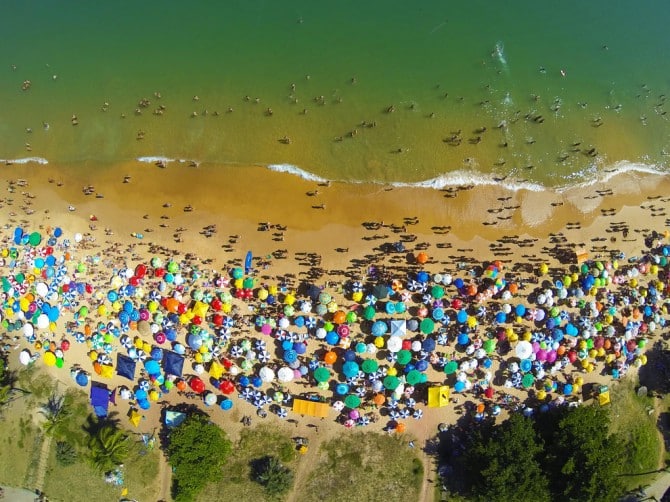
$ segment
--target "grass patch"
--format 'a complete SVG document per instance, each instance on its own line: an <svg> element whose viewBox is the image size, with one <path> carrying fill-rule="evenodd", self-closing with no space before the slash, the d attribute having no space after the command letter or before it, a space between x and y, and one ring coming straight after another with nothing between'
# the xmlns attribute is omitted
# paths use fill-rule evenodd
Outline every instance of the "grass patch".
<svg viewBox="0 0 670 502"><path fill-rule="evenodd" d="M653 399L646 396L637 396L636 391L636 382L632 379L626 379L611 387L612 398L611 411L611 430L621 435L628 444L626 450L626 458L622 458L622 465L626 466L625 474L636 474L654 471L659 468L664 448L657 427L657 417L652 411L654 407ZM651 480L653 475L640 475L638 476L625 476L624 481L628 488L634 488Z"/></svg>
<svg viewBox="0 0 670 502"><path fill-rule="evenodd" d="M384 498L395 500L417 500L422 486L424 470L421 460L410 450L402 437L371 433L356 432L330 441L321 446L319 462L315 462L312 470L303 486L296 487L297 501L338 501L342 500L355 501L377 500Z"/></svg>
<svg viewBox="0 0 670 502"><path fill-rule="evenodd" d="M283 465L293 469L296 456L295 447L291 437L279 429L264 425L260 425L253 428L245 428L241 433L239 441L234 445L230 456L224 468L223 478L219 482L208 485L198 496L197 500L204 502L221 500L221 494L226 493L226 499L235 500L269 500L264 488L259 484L251 479L251 462L266 456L275 456L280 459Z"/></svg>
<svg viewBox="0 0 670 502"><path fill-rule="evenodd" d="M0 420L0 484L6 484L12 486L23 487L27 475L33 459L33 449L36 444L38 449L41 443L38 439L38 428L32 424L30 418L32 413L27 406L27 401L20 399L9 404Z"/></svg>

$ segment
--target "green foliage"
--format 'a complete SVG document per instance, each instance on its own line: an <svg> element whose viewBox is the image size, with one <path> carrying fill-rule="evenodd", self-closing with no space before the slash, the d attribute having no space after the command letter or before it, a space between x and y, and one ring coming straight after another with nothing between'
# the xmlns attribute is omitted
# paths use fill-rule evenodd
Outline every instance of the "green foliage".
<svg viewBox="0 0 670 502"><path fill-rule="evenodd" d="M565 500L573 500L601 502L618 500L623 490L619 476L622 468L622 460L625 455L624 443L619 437L609 434L609 413L605 408L590 406L581 406L574 408L568 408L547 416L547 423L542 424L541 432L548 447L543 458L544 469L549 475L551 489L555 496Z"/></svg>
<svg viewBox="0 0 670 502"><path fill-rule="evenodd" d="M273 456L266 456L252 462L252 476L254 480L263 486L268 495L273 496L278 496L284 494L289 491L293 483L293 472L288 468L282 465L279 459Z"/></svg>
<svg viewBox="0 0 670 502"><path fill-rule="evenodd" d="M193 500L206 484L220 479L222 475L222 469L231 451L231 443L227 438L225 432L216 425L210 422L206 416L198 415L190 415L183 423L172 431L169 438L168 453L169 461L173 468L173 498L178 502Z"/></svg>
<svg viewBox="0 0 670 502"><path fill-rule="evenodd" d="M47 401L40 406L39 412L44 416L45 420L43 424L43 428L46 434L58 438L62 437L63 427L70 415L70 408L66 405L64 396L52 392Z"/></svg>
<svg viewBox="0 0 670 502"><path fill-rule="evenodd" d="M130 451L129 438L127 434L113 425L107 423L99 427L89 439L89 459L93 467L100 472L104 473L109 471L124 463Z"/></svg>
<svg viewBox="0 0 670 502"><path fill-rule="evenodd" d="M66 466L74 464L78 460L78 455L76 450L74 446L67 442L63 441L58 441L56 444L56 461L61 465Z"/></svg>
<svg viewBox="0 0 670 502"><path fill-rule="evenodd" d="M543 445L535 433L532 422L521 415L514 415L497 427L483 427L476 430L470 437L465 453L464 464L473 499L485 501L520 501L524 500L545 501L551 500L546 479L539 465L539 456L543 450Z"/></svg>
<svg viewBox="0 0 670 502"><path fill-rule="evenodd" d="M562 408L538 416L533 421L515 413L499 425L483 424L468 432L463 455L450 460L455 469L462 469L464 476L451 476L465 481L460 491L476 500L498 501L547 500L606 502L618 500L624 492L621 475L623 469L629 469L626 459L636 458L642 463L643 451L648 451L653 441L645 427L632 428L627 443L622 433L610 434L609 409L593 406L582 406L574 408Z"/></svg>

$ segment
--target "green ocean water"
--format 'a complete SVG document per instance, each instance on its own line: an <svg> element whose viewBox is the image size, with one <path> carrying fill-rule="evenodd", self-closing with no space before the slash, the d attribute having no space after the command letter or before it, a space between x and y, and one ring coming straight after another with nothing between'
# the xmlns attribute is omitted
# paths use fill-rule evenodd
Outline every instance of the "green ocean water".
<svg viewBox="0 0 670 502"><path fill-rule="evenodd" d="M665 170L670 144L664 102L669 85L670 63L667 31L670 9L668 2L589 1L535 2L530 0L457 2L428 0L415 5L399 1L291 1L161 2L7 1L2 4L0 60L0 159L42 158L61 164L107 165L136 158L191 159L208 163L282 165L282 169L338 180L442 184L485 181L558 186L582 182L616 169Z"/></svg>

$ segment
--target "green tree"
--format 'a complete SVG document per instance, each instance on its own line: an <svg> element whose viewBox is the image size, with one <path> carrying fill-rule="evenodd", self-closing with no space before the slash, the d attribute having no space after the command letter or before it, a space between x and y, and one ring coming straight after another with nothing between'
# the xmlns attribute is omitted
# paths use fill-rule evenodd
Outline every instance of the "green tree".
<svg viewBox="0 0 670 502"><path fill-rule="evenodd" d="M476 500L489 501L550 501L547 481L540 467L539 458L543 450L542 442L537 438L532 421L519 414L512 414L509 419L498 425L483 426L472 431L466 446L463 463L470 495Z"/></svg>
<svg viewBox="0 0 670 502"><path fill-rule="evenodd" d="M67 442L63 441L58 441L56 444L56 461L61 465L66 466L71 465L75 463L78 457L77 451L73 445Z"/></svg>
<svg viewBox="0 0 670 502"><path fill-rule="evenodd" d="M278 458L273 456L266 456L257 460L252 463L252 478L263 486L268 495L275 496L279 496L287 492L291 487L293 483L293 472L287 467L283 466Z"/></svg>
<svg viewBox="0 0 670 502"><path fill-rule="evenodd" d="M104 424L93 433L89 440L89 459L94 468L103 473L114 469L125 462L130 450L129 436L123 431L111 424Z"/></svg>
<svg viewBox="0 0 670 502"><path fill-rule="evenodd" d="M15 389L14 386L16 382L16 374L8 369L6 361L4 357L0 356L0 417L2 412L12 399L12 393Z"/></svg>
<svg viewBox="0 0 670 502"><path fill-rule="evenodd" d="M42 426L46 434L58 438L62 436L62 430L70 414L69 407L66 405L64 396L53 393L49 397L46 403L43 403L38 411L44 416L45 420Z"/></svg>
<svg viewBox="0 0 670 502"><path fill-rule="evenodd" d="M609 433L609 411L603 408L592 406L581 406L574 408L566 408L551 414L538 425L547 445L546 454L542 458L544 470L549 475L551 491L556 499L592 502L605 502L618 500L624 492L620 476L623 466L622 459L626 458L624 443L620 438Z"/></svg>
<svg viewBox="0 0 670 502"><path fill-rule="evenodd" d="M222 475L222 469L231 451L231 443L227 438L225 432L203 415L193 414L171 432L167 449L169 461L173 468L173 497L176 502L184 502L193 500L197 494L206 484L219 480Z"/></svg>

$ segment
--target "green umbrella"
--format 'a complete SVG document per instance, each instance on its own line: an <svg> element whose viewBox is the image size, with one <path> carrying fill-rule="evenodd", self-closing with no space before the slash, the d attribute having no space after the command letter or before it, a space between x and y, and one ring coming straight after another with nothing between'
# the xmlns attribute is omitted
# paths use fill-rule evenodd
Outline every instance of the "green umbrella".
<svg viewBox="0 0 670 502"><path fill-rule="evenodd" d="M362 369L364 373L369 374L375 372L378 368L379 366L377 360L373 359L367 359L363 361L362 365Z"/></svg>
<svg viewBox="0 0 670 502"><path fill-rule="evenodd" d="M431 295L436 299L440 299L444 296L445 292L443 287L438 285L436 285L432 287L431 291Z"/></svg>
<svg viewBox="0 0 670 502"><path fill-rule="evenodd" d="M409 385L415 385L421 381L421 372L417 370L412 370L406 375L406 380Z"/></svg>
<svg viewBox="0 0 670 502"><path fill-rule="evenodd" d="M41 235L37 232L34 232L30 234L29 239L29 243L33 246L38 246L40 243L42 239Z"/></svg>
<svg viewBox="0 0 670 502"><path fill-rule="evenodd" d="M173 274L177 272L179 270L179 266L177 262L171 261L170 261L167 266L167 271Z"/></svg>
<svg viewBox="0 0 670 502"><path fill-rule="evenodd" d="M314 372L314 377L317 382L326 382L331 377L330 372L327 368L323 367L318 367Z"/></svg>
<svg viewBox="0 0 670 502"><path fill-rule="evenodd" d="M383 383L384 387L389 390L394 390L399 386L400 382L399 377L389 375L384 378Z"/></svg>
<svg viewBox="0 0 670 502"><path fill-rule="evenodd" d="M484 342L483 347L486 353L489 354L493 353L495 351L496 343L495 339L489 339Z"/></svg>
<svg viewBox="0 0 670 502"><path fill-rule="evenodd" d="M347 395L344 401L345 406L349 408L354 409L359 407L361 403L361 399L356 395L354 394L350 394L348 395Z"/></svg>
<svg viewBox="0 0 670 502"><path fill-rule="evenodd" d="M403 365L405 365L409 363L411 359L411 352L407 350L403 349L404 350L400 350L397 354L397 363Z"/></svg>
<svg viewBox="0 0 670 502"><path fill-rule="evenodd" d="M243 280L243 288L248 289L249 289L253 288L254 284L254 280L252 277L248 277Z"/></svg>
<svg viewBox="0 0 670 502"><path fill-rule="evenodd" d="M353 311L349 311L346 315L346 322L350 324L353 323L355 323L358 319L358 315Z"/></svg>
<svg viewBox="0 0 670 502"><path fill-rule="evenodd" d="M529 388L533 386L535 379L533 375L529 373L525 374L522 380L522 386L525 388Z"/></svg>
<svg viewBox="0 0 670 502"><path fill-rule="evenodd" d="M458 364L457 361L450 361L445 365L444 370L445 374L452 374L456 372L458 368Z"/></svg>
<svg viewBox="0 0 670 502"><path fill-rule="evenodd" d="M434 329L434 321L430 318L425 318L421 321L420 328L421 332L424 334L429 334L433 333Z"/></svg>
<svg viewBox="0 0 670 502"><path fill-rule="evenodd" d="M366 320L371 320L375 317L376 312L374 307L369 305L364 309L363 316Z"/></svg>

